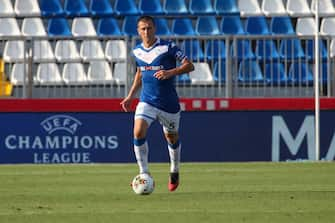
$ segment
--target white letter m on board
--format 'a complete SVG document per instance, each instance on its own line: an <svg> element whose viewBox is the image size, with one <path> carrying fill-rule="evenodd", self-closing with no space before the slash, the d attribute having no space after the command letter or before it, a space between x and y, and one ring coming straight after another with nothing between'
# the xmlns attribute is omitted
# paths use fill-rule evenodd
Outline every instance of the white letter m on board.
<svg viewBox="0 0 335 223"><path fill-rule="evenodd" d="M298 152L305 136L307 136L307 151L308 159L315 160L315 152L314 147L315 143L314 128L314 116L306 116L295 138L293 137L282 116L273 116L272 119L272 161L280 161L280 139L282 138L286 144L289 150L292 155L296 155Z"/></svg>

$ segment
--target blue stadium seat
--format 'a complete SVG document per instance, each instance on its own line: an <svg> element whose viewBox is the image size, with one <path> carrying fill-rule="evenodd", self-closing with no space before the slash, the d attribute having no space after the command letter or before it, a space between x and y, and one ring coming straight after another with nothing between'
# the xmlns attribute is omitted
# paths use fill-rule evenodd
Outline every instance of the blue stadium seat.
<svg viewBox="0 0 335 223"><path fill-rule="evenodd" d="M215 11L212 5L211 1L205 0L189 0L189 12L193 15L214 15L215 13Z"/></svg>
<svg viewBox="0 0 335 223"><path fill-rule="evenodd" d="M190 84L191 82L191 78L190 80L189 74L180 74L182 75L178 75L176 78L176 82L179 84Z"/></svg>
<svg viewBox="0 0 335 223"><path fill-rule="evenodd" d="M157 18L155 19L156 29L156 34L159 35L171 35L171 32L169 27L166 18L160 17L161 18Z"/></svg>
<svg viewBox="0 0 335 223"><path fill-rule="evenodd" d="M279 85L283 85L287 83L288 82L288 78L286 73L285 68L283 64L279 62L274 62L276 63L267 63L265 66L265 76L266 82L270 85L275 85L275 86Z"/></svg>
<svg viewBox="0 0 335 223"><path fill-rule="evenodd" d="M226 49L225 42L222 40L207 40L205 46L205 55L206 55L208 60L222 60L226 59Z"/></svg>
<svg viewBox="0 0 335 223"><path fill-rule="evenodd" d="M288 79L292 84L297 85L309 85L313 84L313 74L308 64L300 61L296 62L293 62L290 66L288 74Z"/></svg>
<svg viewBox="0 0 335 223"><path fill-rule="evenodd" d="M196 35L196 33L193 27L191 19L187 17L183 17L185 18L175 18L172 22L172 27L171 29L173 34L178 35Z"/></svg>
<svg viewBox="0 0 335 223"><path fill-rule="evenodd" d="M139 0L139 4L138 2L139 7L138 7L140 12L143 14L148 15L161 15L165 14L165 13L162 7L160 0Z"/></svg>
<svg viewBox="0 0 335 223"><path fill-rule="evenodd" d="M217 22L216 17L212 16L199 16L196 21L196 26L195 31L200 35L219 35L220 33L219 27Z"/></svg>
<svg viewBox="0 0 335 223"><path fill-rule="evenodd" d="M307 57L310 59L314 60L315 58L315 40L309 39L304 41L303 48ZM319 50L320 54L319 55L321 60L326 60L328 54L327 49L323 41L321 40L319 40Z"/></svg>
<svg viewBox="0 0 335 223"><path fill-rule="evenodd" d="M248 34L257 35L269 35L270 33L267 23L266 18L263 16L249 16L251 17L247 17L245 27L246 27L245 29Z"/></svg>
<svg viewBox="0 0 335 223"><path fill-rule="evenodd" d="M184 52L187 57L192 61L204 61L204 53L201 47L199 40L195 39L190 39L192 40L186 39L188 40L184 40L181 46L181 48Z"/></svg>
<svg viewBox="0 0 335 223"><path fill-rule="evenodd" d="M92 16L97 17L112 16L114 13L114 11L109 0L90 0L89 9L90 12Z"/></svg>
<svg viewBox="0 0 335 223"><path fill-rule="evenodd" d="M59 0L40 0L39 3L42 17L58 17L65 16L65 13L63 8Z"/></svg>
<svg viewBox="0 0 335 223"><path fill-rule="evenodd" d="M226 61L224 60L220 60L222 61L216 61L214 65L214 81L221 82L225 82L226 80Z"/></svg>
<svg viewBox="0 0 335 223"><path fill-rule="evenodd" d="M235 45L234 42L231 46L231 55L239 60L249 60L254 59L256 58L251 46L250 40L237 40ZM236 53L235 51L236 48Z"/></svg>
<svg viewBox="0 0 335 223"><path fill-rule="evenodd" d="M223 16L230 15L240 15L240 13L236 0L215 0L214 4L214 8L217 14L220 15L225 15Z"/></svg>
<svg viewBox="0 0 335 223"><path fill-rule="evenodd" d="M138 16L126 16L123 20L123 22L121 30L123 34L130 36L134 36L138 35L137 28L137 22Z"/></svg>
<svg viewBox="0 0 335 223"><path fill-rule="evenodd" d="M187 15L189 13L186 5L185 0L165 0L163 4L163 8L165 11L167 15Z"/></svg>
<svg viewBox="0 0 335 223"><path fill-rule="evenodd" d="M273 40L271 39L262 39L256 41L255 54L257 58L257 59L269 61L276 60L280 58L277 48Z"/></svg>
<svg viewBox="0 0 335 223"><path fill-rule="evenodd" d="M115 0L115 5L114 9L115 13L119 16L137 15L141 14L140 13L140 12L136 5L136 4L134 0Z"/></svg>
<svg viewBox="0 0 335 223"><path fill-rule="evenodd" d="M270 30L272 33L273 34L288 34L288 35L292 34L296 34L292 24L291 19L289 16L281 16L279 17L272 17L270 24Z"/></svg>
<svg viewBox="0 0 335 223"><path fill-rule="evenodd" d="M66 14L66 16L71 17L89 16L90 14L85 4L85 1L83 0L65 0L64 3L64 10Z"/></svg>
<svg viewBox="0 0 335 223"><path fill-rule="evenodd" d="M223 18L222 16L221 25L220 23L221 32L225 34L231 34L242 35L246 34L243 27L240 17L241 16L224 16Z"/></svg>
<svg viewBox="0 0 335 223"><path fill-rule="evenodd" d="M103 17L98 20L97 29L97 33L99 36L112 35L117 35L115 36L121 35L121 33L117 20L113 17Z"/></svg>
<svg viewBox="0 0 335 223"><path fill-rule="evenodd" d="M330 76L328 78L328 73L329 71L329 75L332 75L333 74L331 68L332 65L330 63L326 62L322 62L319 67L320 78L320 82L324 84L327 84L328 80L332 78L332 76ZM331 69L328 71L329 67ZM314 73L314 70L313 71Z"/></svg>
<svg viewBox="0 0 335 223"><path fill-rule="evenodd" d="M264 81L264 79L260 66L258 62L254 60L242 60L239 64L238 76L238 80L241 82L248 83L256 82L260 82Z"/></svg>
<svg viewBox="0 0 335 223"><path fill-rule="evenodd" d="M280 50L279 48L280 57L283 59L287 59L291 60L298 59L303 59L305 58L305 54L303 49L301 43L300 39L282 39L280 43Z"/></svg>
<svg viewBox="0 0 335 223"><path fill-rule="evenodd" d="M69 25L67 19L63 18L51 18L50 20L49 18L47 30L49 36L72 36L72 33Z"/></svg>

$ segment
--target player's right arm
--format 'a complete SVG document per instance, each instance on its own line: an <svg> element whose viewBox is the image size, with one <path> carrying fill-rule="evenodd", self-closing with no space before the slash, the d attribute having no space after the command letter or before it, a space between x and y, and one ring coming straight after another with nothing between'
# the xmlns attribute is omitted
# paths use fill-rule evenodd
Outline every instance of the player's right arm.
<svg viewBox="0 0 335 223"><path fill-rule="evenodd" d="M142 75L140 70L138 67L137 69L132 86L131 87L127 96L122 100L120 104L122 107L124 111L128 112L130 109L131 104L132 100L135 96L137 92L140 88L142 84L142 78L141 80Z"/></svg>

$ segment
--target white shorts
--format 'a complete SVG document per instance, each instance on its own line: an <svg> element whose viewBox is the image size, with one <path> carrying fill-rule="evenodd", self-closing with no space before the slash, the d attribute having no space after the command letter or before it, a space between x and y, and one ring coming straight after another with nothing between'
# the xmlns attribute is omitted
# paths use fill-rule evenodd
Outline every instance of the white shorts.
<svg viewBox="0 0 335 223"><path fill-rule="evenodd" d="M136 108L135 115L135 120L139 118L145 120L148 124L149 127L151 125L153 121L158 120L163 127L163 131L166 133L177 133L179 128L180 118L180 112L176 113L169 113L152 106L144 102L139 102Z"/></svg>

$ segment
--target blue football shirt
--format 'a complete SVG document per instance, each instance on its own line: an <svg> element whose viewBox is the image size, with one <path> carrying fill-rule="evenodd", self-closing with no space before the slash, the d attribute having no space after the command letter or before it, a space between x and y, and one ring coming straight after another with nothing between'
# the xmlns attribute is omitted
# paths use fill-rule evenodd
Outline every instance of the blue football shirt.
<svg viewBox="0 0 335 223"><path fill-rule="evenodd" d="M158 70L167 70L175 68L177 60L181 61L186 58L185 54L177 47L175 43L170 41L162 40L157 37L157 41L149 48L145 48L142 44L138 44L133 50L133 54L136 60L137 67L141 70L142 76L142 88L140 96L140 101L145 102L155 107L170 113L175 113L180 110L179 99L175 87L175 77L168 79L164 80L160 80L153 76Z"/></svg>

